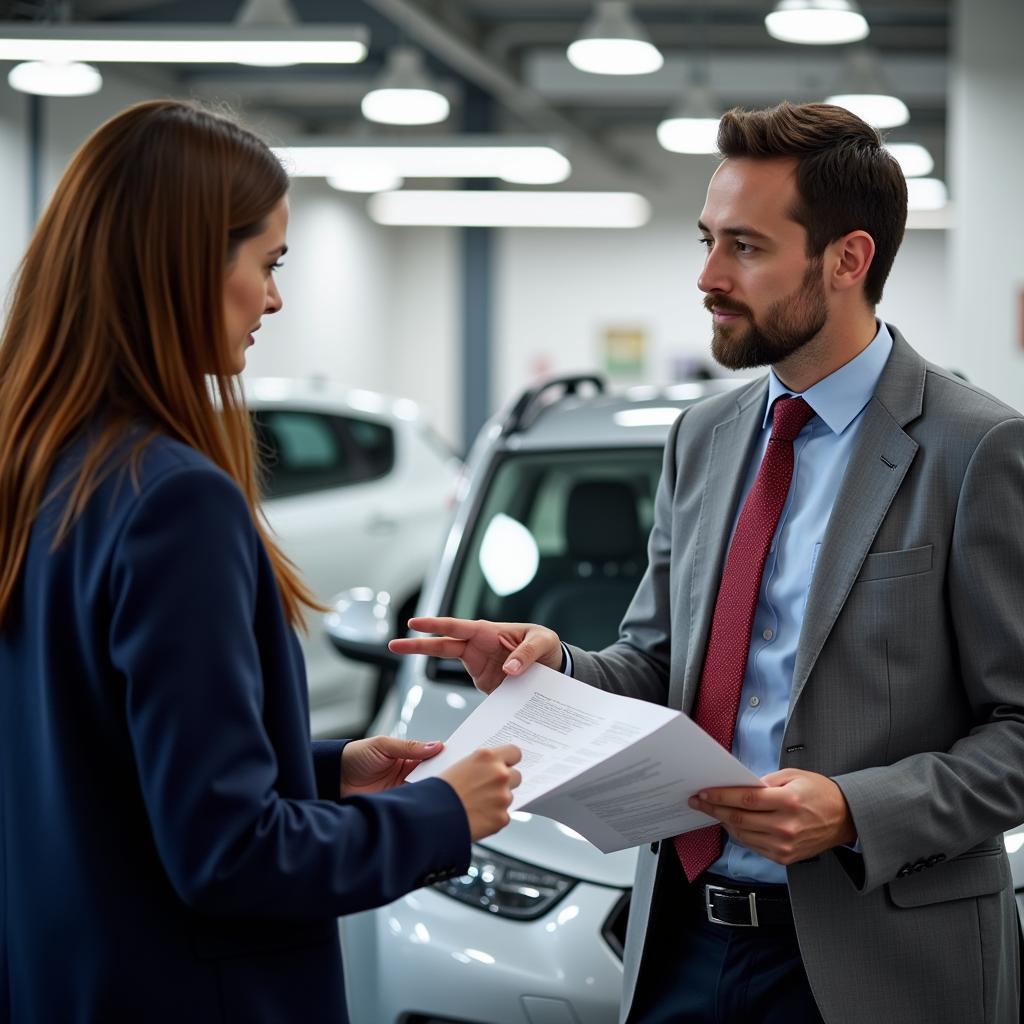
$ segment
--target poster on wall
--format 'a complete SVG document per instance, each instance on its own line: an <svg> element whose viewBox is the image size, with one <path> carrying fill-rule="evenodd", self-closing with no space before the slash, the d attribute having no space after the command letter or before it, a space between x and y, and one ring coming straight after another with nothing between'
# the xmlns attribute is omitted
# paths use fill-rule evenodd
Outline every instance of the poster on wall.
<svg viewBox="0 0 1024 1024"><path fill-rule="evenodd" d="M602 362L605 370L612 378L642 378L646 369L647 351L647 332L644 328L635 326L611 326L605 328L602 334Z"/></svg>

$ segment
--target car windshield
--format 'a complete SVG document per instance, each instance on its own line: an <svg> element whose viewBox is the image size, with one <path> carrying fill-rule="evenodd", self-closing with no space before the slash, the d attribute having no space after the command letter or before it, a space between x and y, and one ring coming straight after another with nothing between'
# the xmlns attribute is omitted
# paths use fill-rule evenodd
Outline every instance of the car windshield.
<svg viewBox="0 0 1024 1024"><path fill-rule="evenodd" d="M544 623L572 643L592 650L615 641L620 620L647 565L646 545L653 518L654 496L661 468L662 451L658 447L590 452L508 453L496 467L458 574L449 606L456 617Z"/></svg>

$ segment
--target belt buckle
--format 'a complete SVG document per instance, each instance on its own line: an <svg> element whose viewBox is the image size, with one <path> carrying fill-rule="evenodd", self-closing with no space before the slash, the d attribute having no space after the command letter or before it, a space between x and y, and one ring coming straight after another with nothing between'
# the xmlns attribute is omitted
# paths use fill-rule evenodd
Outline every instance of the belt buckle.
<svg viewBox="0 0 1024 1024"><path fill-rule="evenodd" d="M712 903L712 892L720 892L724 894L735 896L743 896L738 890L722 886L705 884L705 902L707 917L710 922L733 927L758 927L758 919L756 905L756 893L752 891L747 895L750 911L750 923L725 921L715 915Z"/></svg>

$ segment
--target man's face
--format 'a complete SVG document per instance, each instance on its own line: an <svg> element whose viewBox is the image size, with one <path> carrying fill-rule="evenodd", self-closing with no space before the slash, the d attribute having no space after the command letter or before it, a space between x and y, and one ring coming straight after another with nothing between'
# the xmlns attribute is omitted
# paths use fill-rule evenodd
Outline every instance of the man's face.
<svg viewBox="0 0 1024 1024"><path fill-rule="evenodd" d="M713 316L712 353L718 362L733 370L779 363L812 340L829 319L820 257L809 259L806 254L806 230L789 215L796 200L795 159L725 159L713 175L698 226L708 254L697 284L705 294L704 304Z"/></svg>

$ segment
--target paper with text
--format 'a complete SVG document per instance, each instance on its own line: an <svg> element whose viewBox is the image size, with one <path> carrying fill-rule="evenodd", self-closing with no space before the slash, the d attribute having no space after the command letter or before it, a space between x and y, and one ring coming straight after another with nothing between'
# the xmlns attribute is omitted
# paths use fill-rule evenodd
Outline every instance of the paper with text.
<svg viewBox="0 0 1024 1024"><path fill-rule="evenodd" d="M513 743L522 750L522 785L516 789L511 810L527 811L549 817L573 828L605 853L659 840L715 823L712 818L687 806L688 798L703 788L718 786L762 786L760 780L683 713L650 703L606 692L536 664L519 676L507 679L473 711L448 740L442 753L418 766L407 778L411 782L436 776L477 748Z"/></svg>

